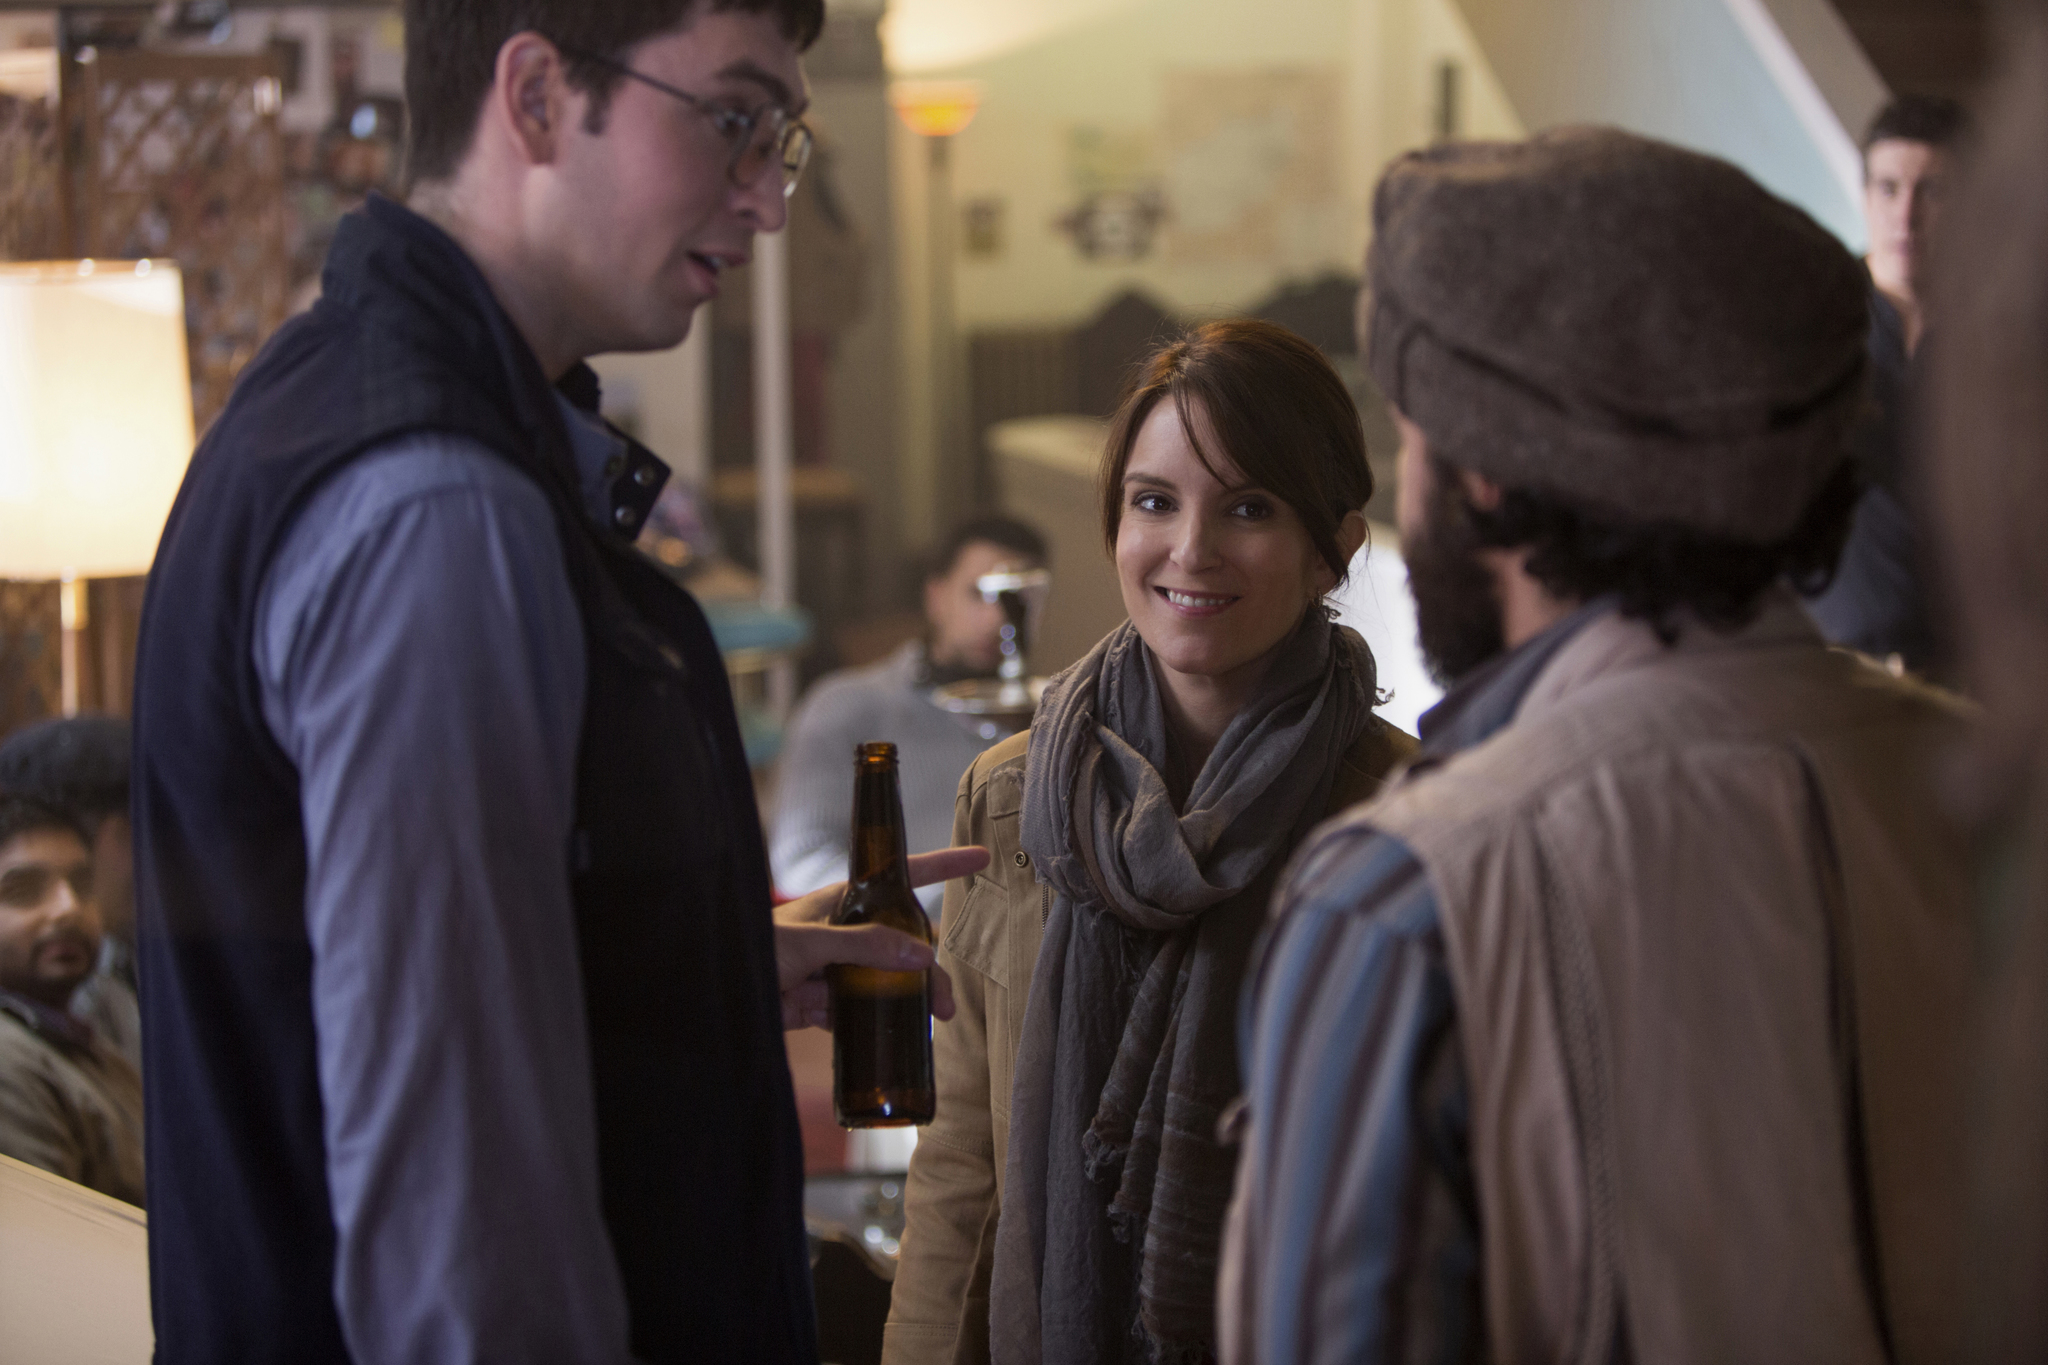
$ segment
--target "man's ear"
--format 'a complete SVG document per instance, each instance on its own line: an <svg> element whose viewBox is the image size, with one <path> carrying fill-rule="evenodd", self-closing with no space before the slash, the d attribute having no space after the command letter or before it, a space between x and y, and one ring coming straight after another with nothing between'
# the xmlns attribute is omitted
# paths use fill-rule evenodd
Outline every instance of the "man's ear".
<svg viewBox="0 0 2048 1365"><path fill-rule="evenodd" d="M530 165L549 164L555 159L568 112L570 97L560 53L551 41L536 32L522 32L509 39L498 52L494 81L489 97L489 113L501 121L512 143Z"/></svg>
<svg viewBox="0 0 2048 1365"><path fill-rule="evenodd" d="M1491 512L1498 509L1504 496L1502 487L1490 479L1469 469L1460 469L1459 474L1465 494L1472 507L1483 512Z"/></svg>

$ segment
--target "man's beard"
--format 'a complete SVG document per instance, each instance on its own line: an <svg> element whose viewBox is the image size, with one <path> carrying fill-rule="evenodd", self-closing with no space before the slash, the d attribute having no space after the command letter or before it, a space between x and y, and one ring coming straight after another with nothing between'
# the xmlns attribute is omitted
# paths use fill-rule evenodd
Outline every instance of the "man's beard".
<svg viewBox="0 0 2048 1365"><path fill-rule="evenodd" d="M1417 611L1419 645L1428 667L1439 683L1449 686L1503 652L1506 646L1496 581L1479 556L1485 547L1473 523L1464 491L1451 467L1438 466L1425 500L1425 518L1421 533L1406 540L1401 546Z"/></svg>

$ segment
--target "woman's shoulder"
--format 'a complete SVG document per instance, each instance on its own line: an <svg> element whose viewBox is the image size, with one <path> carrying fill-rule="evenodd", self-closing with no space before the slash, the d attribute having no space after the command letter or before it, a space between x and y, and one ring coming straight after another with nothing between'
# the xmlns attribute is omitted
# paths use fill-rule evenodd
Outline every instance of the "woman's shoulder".
<svg viewBox="0 0 2048 1365"><path fill-rule="evenodd" d="M1027 760L1030 731L1026 730L1002 740L979 754L967 772L963 785L970 791L984 787L995 774L1017 772L1020 776Z"/></svg>
<svg viewBox="0 0 2048 1365"><path fill-rule="evenodd" d="M1391 774L1414 758L1420 750L1416 738L1374 714L1341 759L1332 785L1330 809L1336 811L1371 798Z"/></svg>
<svg viewBox="0 0 2048 1365"><path fill-rule="evenodd" d="M1029 730L1007 738L980 753L962 775L956 798L955 840L988 844L993 836L992 826L999 822L1014 822L1021 814L1024 779L1026 770Z"/></svg>
<svg viewBox="0 0 2048 1365"><path fill-rule="evenodd" d="M989 865L962 882L959 897L949 888L941 930L945 950L998 983L1008 985L1013 973L1008 944L1017 928L1011 910L1038 902L1033 871L1021 848L1022 793L1029 732L1010 737L982 753L964 776L955 832L956 842L982 845L990 851Z"/></svg>

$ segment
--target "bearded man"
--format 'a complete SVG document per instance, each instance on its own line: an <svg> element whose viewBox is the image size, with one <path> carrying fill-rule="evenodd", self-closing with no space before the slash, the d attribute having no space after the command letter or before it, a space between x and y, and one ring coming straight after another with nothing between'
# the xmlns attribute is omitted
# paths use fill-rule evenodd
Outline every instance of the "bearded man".
<svg viewBox="0 0 2048 1365"><path fill-rule="evenodd" d="M1865 280L1855 260L1809 218L1723 162L1612 130L1564 130L1521 143L1438 148L1397 162L1377 190L1367 338L1371 369L1400 414L1400 517L1424 649L1453 687L1422 723L1423 754L1401 782L1324 830L1295 861L1247 993L1241 1164L1219 1295L1225 1361L1938 1361L1959 1353L1950 1270L1957 1229L1958 1029L1967 962L1964 851L1935 810L1925 766L1954 723L1947 698L1824 645L1788 588L1823 581L1841 547L1854 492L1845 437L1865 390Z"/></svg>

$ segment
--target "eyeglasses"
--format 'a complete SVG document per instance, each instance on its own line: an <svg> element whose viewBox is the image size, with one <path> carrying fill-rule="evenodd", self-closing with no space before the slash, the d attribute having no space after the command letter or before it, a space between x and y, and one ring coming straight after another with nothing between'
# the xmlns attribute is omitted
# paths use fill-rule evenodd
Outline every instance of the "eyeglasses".
<svg viewBox="0 0 2048 1365"><path fill-rule="evenodd" d="M727 170L730 181L743 189L754 184L773 159L780 161L785 197L792 195L812 151L814 137L807 125L780 106L769 106L755 113L724 107L642 73L618 61L583 50L556 45L564 55L638 81L683 102L708 118L714 131L731 149Z"/></svg>

